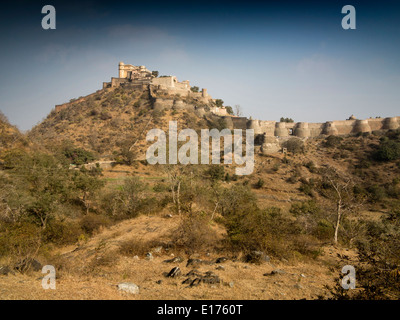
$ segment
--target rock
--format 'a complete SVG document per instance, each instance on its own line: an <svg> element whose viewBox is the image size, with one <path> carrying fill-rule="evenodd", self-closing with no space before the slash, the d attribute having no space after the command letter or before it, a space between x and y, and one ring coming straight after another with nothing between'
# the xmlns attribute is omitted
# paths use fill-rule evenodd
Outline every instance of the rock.
<svg viewBox="0 0 400 320"><path fill-rule="evenodd" d="M260 251L251 251L250 253L246 255L245 260L245 262L254 263L270 262L270 257L265 254L264 252Z"/></svg>
<svg viewBox="0 0 400 320"><path fill-rule="evenodd" d="M306 276L304 274L300 274L301 277L305 278Z"/></svg>
<svg viewBox="0 0 400 320"><path fill-rule="evenodd" d="M215 263L215 261L208 261L195 258L190 258L192 259L188 259L186 267L190 266L203 265L211 265Z"/></svg>
<svg viewBox="0 0 400 320"><path fill-rule="evenodd" d="M158 280L157 282L156 280L156 284L162 284L162 280Z"/></svg>
<svg viewBox="0 0 400 320"><path fill-rule="evenodd" d="M15 274L14 273L8 266L0 266L0 275L2 275L6 276L11 273L11 274Z"/></svg>
<svg viewBox="0 0 400 320"><path fill-rule="evenodd" d="M163 217L167 218L171 218L174 216L171 214L167 214Z"/></svg>
<svg viewBox="0 0 400 320"><path fill-rule="evenodd" d="M201 276L201 273L196 269L194 269L190 271L185 275L188 276L194 276L196 277Z"/></svg>
<svg viewBox="0 0 400 320"><path fill-rule="evenodd" d="M282 270L278 269L276 269L274 270L269 273L262 274L265 276L275 275L280 274L285 274L286 272Z"/></svg>
<svg viewBox="0 0 400 320"><path fill-rule="evenodd" d="M189 286L191 287L198 286L201 282L201 278L197 278L195 279L191 282Z"/></svg>
<svg viewBox="0 0 400 320"><path fill-rule="evenodd" d="M221 265L217 267L216 270L220 270L223 271L226 269Z"/></svg>
<svg viewBox="0 0 400 320"><path fill-rule="evenodd" d="M201 283L210 284L218 284L221 282L220 279L214 272L210 271L205 272L202 276L197 270L192 270L187 274L188 278L183 281L182 284L189 284L188 288L189 287L197 286Z"/></svg>
<svg viewBox="0 0 400 320"><path fill-rule="evenodd" d="M154 248L153 247L152 252L157 253L161 253L161 252L163 248L162 246L159 246Z"/></svg>
<svg viewBox="0 0 400 320"><path fill-rule="evenodd" d="M179 263L183 261L183 258L179 256L177 257L175 257L171 259L164 260L163 262L166 263Z"/></svg>
<svg viewBox="0 0 400 320"><path fill-rule="evenodd" d="M303 289L303 286L299 285L301 284L296 284L295 283L294 288L299 289Z"/></svg>
<svg viewBox="0 0 400 320"><path fill-rule="evenodd" d="M150 252L146 254L146 260L153 260L154 257L153 256L151 252Z"/></svg>
<svg viewBox="0 0 400 320"><path fill-rule="evenodd" d="M220 257L216 259L215 263L222 263L227 261L229 259L225 257Z"/></svg>
<svg viewBox="0 0 400 320"><path fill-rule="evenodd" d="M228 283L229 287L232 288L234 287L234 282L232 281Z"/></svg>
<svg viewBox="0 0 400 320"><path fill-rule="evenodd" d="M118 290L132 294L139 294L139 288L136 284L127 282L126 283L122 283L118 284Z"/></svg>
<svg viewBox="0 0 400 320"><path fill-rule="evenodd" d="M175 267L171 269L167 276L168 277L174 278L179 276L180 274L181 276L181 271L179 267Z"/></svg>
<svg viewBox="0 0 400 320"><path fill-rule="evenodd" d="M133 255L133 260L140 260L138 256L136 254L134 257Z"/></svg>
<svg viewBox="0 0 400 320"><path fill-rule="evenodd" d="M42 270L42 266L41 263L34 259L30 258L26 258L21 261L17 263L14 267L17 270L21 272L25 272L31 269L32 270L36 272Z"/></svg>

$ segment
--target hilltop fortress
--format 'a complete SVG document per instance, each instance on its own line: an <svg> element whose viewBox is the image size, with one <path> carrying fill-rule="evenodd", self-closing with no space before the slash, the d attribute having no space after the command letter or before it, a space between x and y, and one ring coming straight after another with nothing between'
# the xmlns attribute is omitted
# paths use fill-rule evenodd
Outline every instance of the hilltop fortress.
<svg viewBox="0 0 400 320"><path fill-rule="evenodd" d="M157 77L155 73L150 71L144 66L136 66L120 62L118 66L118 77L112 77L110 82L103 82L103 90L107 90L110 88L120 87L145 90L148 90L153 102L152 106L154 110L175 109L186 109L195 111L200 117L208 111L224 118L229 129L254 129L255 136L260 135L263 137L262 141L268 141L273 144L276 144L278 139L283 140L290 138L292 136L300 138L316 137L322 135L341 135L363 133L379 130L394 130L400 127L398 117L380 118L372 118L364 120L357 119L353 116L347 120L337 121L328 121L324 123L312 123L302 122L292 123L272 121L256 120L229 115L225 107L217 107L214 99L207 93L207 89L203 88L200 93L192 91L188 80L179 82L175 76L165 76ZM57 112L69 106L70 102L54 107ZM74 101L78 102L92 96L90 95Z"/></svg>

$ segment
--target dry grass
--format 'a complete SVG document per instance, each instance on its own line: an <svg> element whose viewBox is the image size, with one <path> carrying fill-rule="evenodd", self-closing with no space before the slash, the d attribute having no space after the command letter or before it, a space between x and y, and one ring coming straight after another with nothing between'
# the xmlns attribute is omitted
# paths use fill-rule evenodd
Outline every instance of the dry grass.
<svg viewBox="0 0 400 320"><path fill-rule="evenodd" d="M342 266L337 256L338 250L333 248L327 249L324 255L311 263L296 261L289 262L275 261L258 265L229 260L222 264L225 270L217 270L218 264L196 266L200 272L213 271L220 277L222 283L215 285L202 284L198 287L189 288L181 283L186 277L166 278L163 274L178 265L184 275L194 268L186 265L188 256L184 256L184 261L177 263L167 263L163 261L179 254L172 249L154 253L154 260L147 260L142 256L138 259L134 257L135 253L154 249L154 245L164 244L170 241L170 231L179 225L179 217L168 219L158 216L149 217L141 216L135 219L124 221L100 232L86 243L77 247L70 246L53 253L53 261L41 261L45 263L55 262L57 271L57 290L44 290L41 286L41 272L34 273L0 276L0 299L181 299L299 299L317 299L319 295L327 295L326 285L333 285L334 278ZM117 290L116 285L121 282L133 282L140 286L140 294L136 296L124 294ZM129 250L121 254L120 250L129 243L137 243L137 251L133 250L131 255ZM285 270L284 274L263 276L275 269ZM212 253L208 256L192 256L210 260L217 258L218 254ZM233 281L233 287L228 285ZM162 280L161 285L156 282Z"/></svg>

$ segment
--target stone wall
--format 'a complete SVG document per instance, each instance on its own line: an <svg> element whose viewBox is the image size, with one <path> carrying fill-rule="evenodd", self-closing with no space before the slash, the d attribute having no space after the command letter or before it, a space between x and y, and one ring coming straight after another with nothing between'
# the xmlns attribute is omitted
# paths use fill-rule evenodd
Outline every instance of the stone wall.
<svg viewBox="0 0 400 320"><path fill-rule="evenodd" d="M362 120L357 119L353 120L334 121L330 121L323 123L310 123L304 122L292 123L246 119L246 128L253 129L255 134L264 134L268 136L284 137L295 136L300 138L315 137L321 135L342 135L358 133L370 132L378 130L396 129L400 127L399 118L397 117L391 117L387 118L373 118ZM233 122L234 128L243 129L243 118L232 118Z"/></svg>

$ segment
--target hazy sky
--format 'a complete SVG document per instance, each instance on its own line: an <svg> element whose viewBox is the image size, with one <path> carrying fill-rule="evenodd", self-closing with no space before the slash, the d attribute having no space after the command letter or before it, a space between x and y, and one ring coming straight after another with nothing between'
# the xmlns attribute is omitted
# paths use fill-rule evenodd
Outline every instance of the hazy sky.
<svg viewBox="0 0 400 320"><path fill-rule="evenodd" d="M260 2L244 1L238 2L178 1L48 1L4 1L0 10L0 110L22 130L28 130L46 116L56 105L101 89L102 83L117 75L118 61L136 65L144 65L151 70L158 70L161 75L176 75L179 81L190 80L191 85L207 88L211 97L223 99L226 105L240 104L245 115L264 120L278 120L282 116L292 118L296 121L321 122L346 119L353 113L357 118L400 116L400 5L393 1L268 1ZM356 10L356 30L345 30L341 28L342 6L352 4ZM42 6L50 4L56 8L56 30L42 30Z"/></svg>

